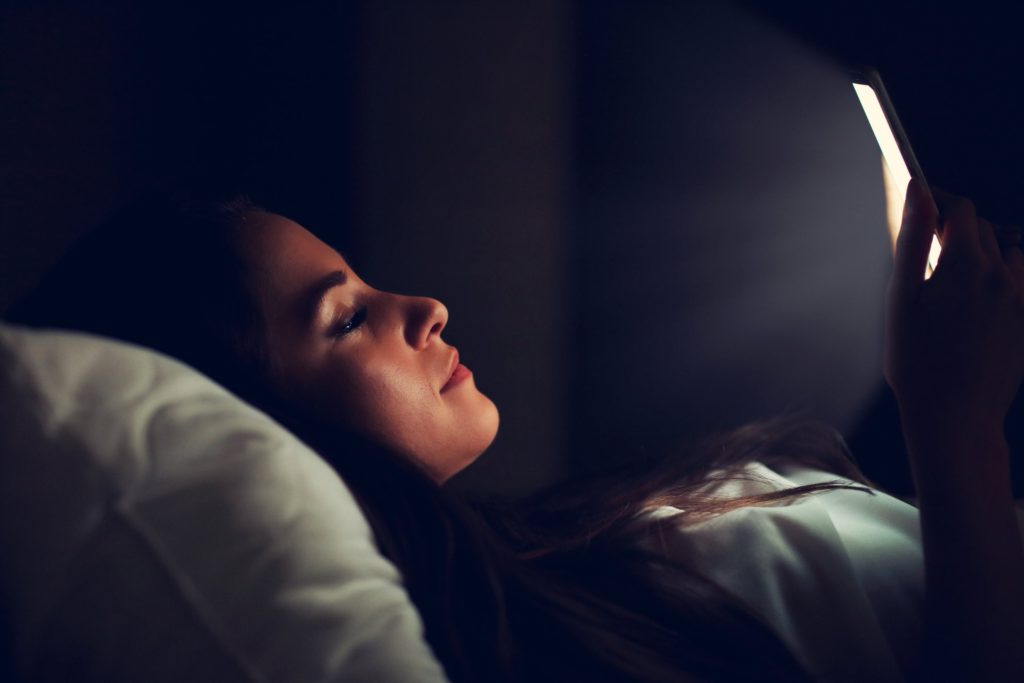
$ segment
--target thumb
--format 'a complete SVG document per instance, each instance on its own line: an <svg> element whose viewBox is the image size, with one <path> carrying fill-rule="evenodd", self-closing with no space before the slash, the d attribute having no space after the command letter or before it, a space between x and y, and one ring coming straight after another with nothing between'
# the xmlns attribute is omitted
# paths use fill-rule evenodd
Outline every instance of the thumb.
<svg viewBox="0 0 1024 683"><path fill-rule="evenodd" d="M902 298L912 295L923 281L932 240L938 221L937 210L923 182L913 177L908 185L901 226L896 245L890 290L895 297Z"/></svg>

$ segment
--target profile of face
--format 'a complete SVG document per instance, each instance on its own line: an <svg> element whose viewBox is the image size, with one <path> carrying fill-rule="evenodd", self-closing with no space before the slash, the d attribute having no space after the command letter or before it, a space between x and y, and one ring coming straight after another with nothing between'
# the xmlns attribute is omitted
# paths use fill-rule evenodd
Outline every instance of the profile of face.
<svg viewBox="0 0 1024 683"><path fill-rule="evenodd" d="M471 372L460 363L458 351L441 339L449 314L442 303L431 298L405 296L375 289L360 279L340 254L297 223L276 214L252 210L242 216L246 226L243 256L249 266L264 322L265 341L272 368L274 390L296 406L334 424L343 425L419 463L435 481L443 482L472 462L490 445L496 434L500 417L494 403L477 389Z"/></svg>

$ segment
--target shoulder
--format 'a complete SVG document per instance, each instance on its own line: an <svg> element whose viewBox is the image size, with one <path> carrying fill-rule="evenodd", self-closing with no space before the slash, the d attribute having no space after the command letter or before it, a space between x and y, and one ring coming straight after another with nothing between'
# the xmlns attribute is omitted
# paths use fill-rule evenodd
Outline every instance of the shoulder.
<svg viewBox="0 0 1024 683"><path fill-rule="evenodd" d="M685 524L680 510L666 505L648 512L660 533L647 539L658 551L698 571L747 604L771 626L813 675L829 680L900 680L912 669L919 642L924 597L923 567L916 508L881 492L843 489L817 493L769 505L744 507L695 524ZM735 477L713 487L709 493L730 498L771 492L808 484L843 480L829 473L801 468L778 470L754 462Z"/></svg>

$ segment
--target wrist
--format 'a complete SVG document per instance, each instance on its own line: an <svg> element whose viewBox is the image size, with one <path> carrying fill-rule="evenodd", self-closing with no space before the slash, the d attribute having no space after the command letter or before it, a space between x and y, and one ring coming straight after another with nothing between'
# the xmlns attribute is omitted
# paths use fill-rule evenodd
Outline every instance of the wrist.
<svg viewBox="0 0 1024 683"><path fill-rule="evenodd" d="M1005 441L1004 434L1005 415L996 411L979 409L966 402L922 400L912 402L898 399L901 426L905 437L914 440L935 441L941 444L950 443L954 444L963 443Z"/></svg>
<svg viewBox="0 0 1024 683"><path fill-rule="evenodd" d="M1001 420L977 419L915 420L911 418L903 423L903 431L912 474L919 497L934 495L944 500L1006 495L1012 498L1009 449L1004 433Z"/></svg>

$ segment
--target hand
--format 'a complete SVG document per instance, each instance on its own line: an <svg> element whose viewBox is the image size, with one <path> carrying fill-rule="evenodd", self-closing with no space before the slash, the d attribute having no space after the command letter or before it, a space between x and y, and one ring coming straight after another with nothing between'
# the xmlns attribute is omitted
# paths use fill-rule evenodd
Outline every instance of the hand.
<svg viewBox="0 0 1024 683"><path fill-rule="evenodd" d="M943 219L942 225L922 185L916 180L909 184L901 229L897 242L894 269L888 290L884 360L885 378L893 389L905 418L935 422L950 421L1001 428L1024 374L1024 257L1012 239L1012 230L996 230L990 223L977 217L972 202L940 192L934 195ZM931 279L923 279L932 235L938 231L942 236L943 250Z"/></svg>
<svg viewBox="0 0 1024 683"><path fill-rule="evenodd" d="M1024 259L1018 246L1002 246L992 225L976 216L971 202L936 192L937 210L919 182L910 183L888 294L884 371L899 403L905 439L919 505L926 577L926 633L923 664L926 678L998 681L1024 680L1024 661L1019 644L1024 641L1024 552L1010 485L1009 453L1002 426L1024 371ZM943 250L930 280L923 279L932 237L941 228Z"/></svg>

